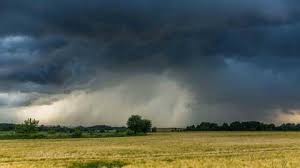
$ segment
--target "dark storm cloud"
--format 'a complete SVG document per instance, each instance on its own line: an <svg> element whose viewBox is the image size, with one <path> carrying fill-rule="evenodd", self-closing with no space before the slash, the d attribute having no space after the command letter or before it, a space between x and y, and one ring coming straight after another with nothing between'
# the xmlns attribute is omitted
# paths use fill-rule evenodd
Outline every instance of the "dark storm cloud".
<svg viewBox="0 0 300 168"><path fill-rule="evenodd" d="M192 0L188 1L171 0L159 1L134 0L130 1L104 1L92 0L85 2L78 0L69 1L65 0L40 1L2 0L0 4L0 74L1 90L20 90L26 92L43 92L56 93L66 90L74 90L87 87L95 87L85 84L97 80L97 88L108 79L102 72L112 72L122 74L120 78L125 79L133 75L148 73L161 74L169 70L173 72L173 78L197 95L197 102L193 107L193 116L204 117L199 111L212 111L223 110L216 117L214 112L206 114L205 119L215 120L246 119L264 119L271 115L271 111L279 109L285 112L291 109L299 109L300 90L296 87L299 80L300 69L298 66L300 62L298 42L300 41L300 2L295 0L255 0L211 1L207 0L201 1ZM116 79L115 83L121 82Z"/></svg>

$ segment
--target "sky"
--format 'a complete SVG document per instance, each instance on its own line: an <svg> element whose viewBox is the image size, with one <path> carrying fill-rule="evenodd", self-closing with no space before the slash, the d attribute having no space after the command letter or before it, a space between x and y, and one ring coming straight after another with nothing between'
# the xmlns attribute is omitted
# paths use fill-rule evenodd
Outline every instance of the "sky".
<svg viewBox="0 0 300 168"><path fill-rule="evenodd" d="M117 0L112 1L96 0L83 1L79 0L0 0L0 122L20 122L29 117L35 118L44 124L77 125L89 125L104 124L118 126L125 125L128 117L134 113L152 120L154 125L162 127L181 127L191 124L197 124L203 121L215 122L250 121L250 120L279 123L286 122L300 122L300 46L300 1L296 0L219 0L183 0L133 0L129 1Z"/></svg>

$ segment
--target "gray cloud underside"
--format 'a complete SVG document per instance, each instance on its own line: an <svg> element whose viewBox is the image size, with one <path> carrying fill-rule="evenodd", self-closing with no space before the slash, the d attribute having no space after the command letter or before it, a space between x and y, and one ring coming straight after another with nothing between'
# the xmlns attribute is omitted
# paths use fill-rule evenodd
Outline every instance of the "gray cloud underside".
<svg viewBox="0 0 300 168"><path fill-rule="evenodd" d="M298 86L300 70L299 66L300 60L298 43L300 39L300 2L293 0L258 0L250 1L246 0L222 1L182 1L176 0L168 1L147 1L143 0L123 1L99 1L93 0L86 2L75 0L32 1L2 0L0 4L0 92L23 92L29 94L36 93L40 96L30 96L23 101L19 100L14 103L5 99L0 98L0 105L31 106L42 103L46 94L50 97L45 103L55 102L66 96L54 96L63 94L68 95L80 90L93 94L98 93L104 89L117 87L138 76L142 76L141 81L152 75L163 77L164 81L173 81L193 95L194 101L186 104L191 112L185 115L188 119L183 120L191 123L206 120L216 121L247 120L273 120L276 111L289 114L293 111L300 109L300 90ZM146 89L150 86L137 82L137 86ZM132 88L128 88L129 92L144 92L143 89L137 91ZM137 100L143 96L139 95L137 99L134 95L130 100ZM79 112L73 115L77 117L83 115ZM144 105L147 100L139 103Z"/></svg>

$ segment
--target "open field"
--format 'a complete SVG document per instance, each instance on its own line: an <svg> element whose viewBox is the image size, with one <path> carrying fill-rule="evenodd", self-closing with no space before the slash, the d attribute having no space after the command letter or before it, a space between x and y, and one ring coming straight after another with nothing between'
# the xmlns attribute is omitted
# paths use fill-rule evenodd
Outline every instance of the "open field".
<svg viewBox="0 0 300 168"><path fill-rule="evenodd" d="M39 140L4 140L0 141L0 167L32 167L36 168L49 167L83 167L79 162L90 163L85 166L93 167L96 163L100 165L132 167L233 167L300 167L300 133L294 132L185 132L181 133L158 133L147 136L91 139L60 139L51 140L47 139Z"/></svg>

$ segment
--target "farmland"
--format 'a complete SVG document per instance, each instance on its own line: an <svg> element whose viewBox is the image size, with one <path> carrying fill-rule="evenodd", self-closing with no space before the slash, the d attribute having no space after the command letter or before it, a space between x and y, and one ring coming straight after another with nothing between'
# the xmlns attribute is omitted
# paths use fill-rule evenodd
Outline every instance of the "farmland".
<svg viewBox="0 0 300 168"><path fill-rule="evenodd" d="M23 167L41 168L54 167L93 167L97 166L116 167L206 167L300 167L300 133L296 132L183 132L179 133L156 133L145 136L129 137L97 138L69 139L45 139L23 140L0 140L0 167L8 168Z"/></svg>

